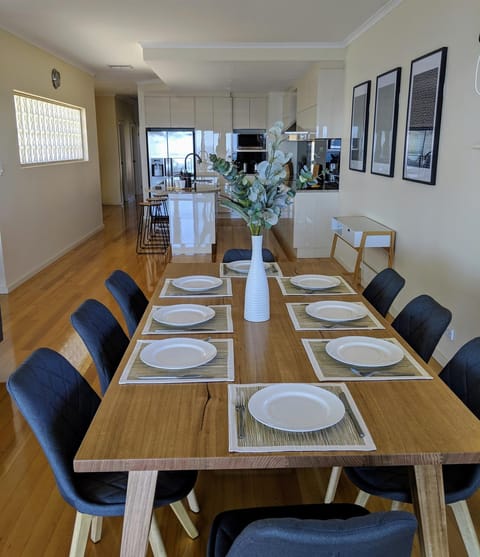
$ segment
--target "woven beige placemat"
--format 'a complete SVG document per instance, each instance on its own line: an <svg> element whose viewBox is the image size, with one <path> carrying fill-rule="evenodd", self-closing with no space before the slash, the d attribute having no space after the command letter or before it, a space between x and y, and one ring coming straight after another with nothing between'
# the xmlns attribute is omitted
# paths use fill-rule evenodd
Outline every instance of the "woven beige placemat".
<svg viewBox="0 0 480 557"><path fill-rule="evenodd" d="M137 341L136 345L127 363L119 381L120 384L136 383L174 383L224 381L234 381L234 375L233 339L217 339L208 341L217 348L217 354L215 358L206 364L197 367L178 370L172 370L156 368L149 366L142 362L140 355L141 350L148 344L162 341L151 341L141 340Z"/></svg>
<svg viewBox="0 0 480 557"><path fill-rule="evenodd" d="M248 402L252 394L269 385L265 384L229 384L228 389L229 442L229 451L234 452L319 451L334 451L338 450L353 451L370 451L376 448L369 431L347 387L341 384L322 384L321 388L326 389L341 397L343 402L347 405L345 414L341 421L335 425L324 429L310 432L290 432L272 428L257 421L248 410ZM242 417L236 407L239 402L243 402L246 407ZM241 419L245 420L242 427L240 423ZM238 435L241 431L245 432L243 436Z"/></svg>
<svg viewBox="0 0 480 557"><path fill-rule="evenodd" d="M340 294L344 295L347 294L358 294L341 276L333 276L340 280L340 284L331 288L320 290L312 290L300 288L293 285L290 281L292 277L278 277L277 280L281 290L284 295L303 295L301 296L309 295L320 296Z"/></svg>
<svg viewBox="0 0 480 557"><path fill-rule="evenodd" d="M215 312L215 316L211 319L205 322L189 327L173 327L157 322L153 317L154 314L161 306L153 306L145 324L142 334L187 334L193 332L214 332L218 333L233 332L233 324L230 305L212 305L210 306ZM162 306L169 307L171 306Z"/></svg>
<svg viewBox="0 0 480 557"><path fill-rule="evenodd" d="M424 369L407 353L396 339L391 338L389 339L383 339L391 342L401 347L404 353L404 358L397 364L383 368L359 368L367 372L372 371L373 375L366 377L360 377L351 371L351 366L340 362L329 356L326 351L326 346L329 341L322 339L302 339L302 343L306 351L315 373L317 377L320 381L327 381L338 380L342 381L393 380L432 379L432 376Z"/></svg>
<svg viewBox="0 0 480 557"><path fill-rule="evenodd" d="M231 296L232 294L231 280L228 278L222 278L222 284L218 288L214 288L206 291L194 292L186 291L176 287L172 283L172 279L167 278L161 291L159 297L218 297Z"/></svg>
<svg viewBox="0 0 480 557"><path fill-rule="evenodd" d="M227 263L220 263L220 277L245 278L247 277L248 273L241 273L229 268ZM282 277L283 274L280 267L277 262L267 263L266 272L267 277Z"/></svg>
<svg viewBox="0 0 480 557"><path fill-rule="evenodd" d="M364 329L385 329L381 324L361 301L356 304L360 306L368 313L364 318L343 322L338 322L324 321L310 316L306 312L307 303L286 303L288 312L294 326L295 330L341 330Z"/></svg>

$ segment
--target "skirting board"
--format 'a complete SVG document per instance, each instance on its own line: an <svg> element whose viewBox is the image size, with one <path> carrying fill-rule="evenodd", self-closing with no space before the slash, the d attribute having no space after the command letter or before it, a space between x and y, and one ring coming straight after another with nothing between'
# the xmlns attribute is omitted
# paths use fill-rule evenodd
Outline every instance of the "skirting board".
<svg viewBox="0 0 480 557"><path fill-rule="evenodd" d="M23 283L57 260L70 251L83 243L91 237L105 228L103 223L97 227L83 237L66 247L56 254L12 283L8 284L5 286L0 285L0 294L8 294Z"/></svg>

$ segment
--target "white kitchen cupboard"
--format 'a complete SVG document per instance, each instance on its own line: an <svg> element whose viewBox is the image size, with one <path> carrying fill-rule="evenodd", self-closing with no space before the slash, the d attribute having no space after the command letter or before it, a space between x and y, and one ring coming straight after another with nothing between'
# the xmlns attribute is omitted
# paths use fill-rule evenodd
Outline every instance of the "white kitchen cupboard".
<svg viewBox="0 0 480 557"><path fill-rule="evenodd" d="M144 99L145 127L171 127L170 104L170 97L152 96L145 96Z"/></svg>
<svg viewBox="0 0 480 557"><path fill-rule="evenodd" d="M171 127L186 127L190 128L195 126L195 120L194 97L170 97L171 125Z"/></svg>
<svg viewBox="0 0 480 557"><path fill-rule="evenodd" d="M214 128L213 101L213 97L195 97L194 101L195 109L195 128L202 130L213 130Z"/></svg>
<svg viewBox="0 0 480 557"><path fill-rule="evenodd" d="M197 163L197 173L203 174L207 171L208 165L208 154L214 152L213 111L213 97L195 97L194 101L195 105L195 147L196 153L200 155L202 159L202 163Z"/></svg>
<svg viewBox="0 0 480 557"><path fill-rule="evenodd" d="M247 98L233 98L233 129L246 129L250 128L250 100Z"/></svg>
<svg viewBox="0 0 480 557"><path fill-rule="evenodd" d="M316 123L318 131L318 137L329 138L341 138L343 134L344 114L344 69L331 70L320 70L318 77L317 106Z"/></svg>
<svg viewBox="0 0 480 557"><path fill-rule="evenodd" d="M267 117L267 101L265 97L253 97L249 98L245 97L233 97L233 129L266 129Z"/></svg>
<svg viewBox="0 0 480 557"><path fill-rule="evenodd" d="M196 150L202 158L206 158L207 154L214 152L221 157L231 156L232 109L232 101L230 97L195 97L195 122Z"/></svg>
<svg viewBox="0 0 480 557"><path fill-rule="evenodd" d="M342 137L343 133L344 113L344 69L323 69L315 66L297 82L297 101L296 116L297 126L315 132L318 138L331 138Z"/></svg>
<svg viewBox="0 0 480 557"><path fill-rule="evenodd" d="M232 97L213 97L213 129L218 132L232 132Z"/></svg>
<svg viewBox="0 0 480 557"><path fill-rule="evenodd" d="M267 105L266 98L260 97L256 98L250 98L250 127L254 129L265 129L267 124L266 125L267 115Z"/></svg>
<svg viewBox="0 0 480 557"><path fill-rule="evenodd" d="M147 127L194 127L195 121L194 98L190 97L147 96L144 97L145 114L145 123Z"/></svg>

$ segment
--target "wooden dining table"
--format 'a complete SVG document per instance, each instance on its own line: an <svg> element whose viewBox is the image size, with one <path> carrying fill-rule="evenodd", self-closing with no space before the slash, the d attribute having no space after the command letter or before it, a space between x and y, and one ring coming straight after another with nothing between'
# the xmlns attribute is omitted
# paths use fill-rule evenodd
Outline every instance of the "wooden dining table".
<svg viewBox="0 0 480 557"><path fill-rule="evenodd" d="M184 303L231 304L234 332L218 334L192 331L191 338L233 338L234 354L234 383L318 383L301 339L332 339L344 335L366 335L381 338L396 338L421 364L425 365L382 317L358 294L284 296L275 277L269 278L271 316L267 322L247 322L243 317L245 278L231 278L232 295L216 298L203 294L182 298L158 298L165 279L193 275L219 276L219 263L170 263L150 300L150 304L104 397L74 461L75 472L127 471L129 475L121 554L125 557L142 555L146 552L157 473L162 470L236 470L347 466L411 466L411 479L414 507L419 523L419 536L422 556L440 557L449 555L443 485L442 464L480 463L480 422L438 377L421 381L349 381L348 388L374 441L376 449L372 451L327 451L229 452L227 381L163 384L119 384L119 380L137 340L159 338L141 335L151 306ZM356 301L362 300L385 328L366 331L315 330L296 331L287 312L287 302L308 302L328 299ZM306 273L314 273L351 278L337 262L329 258L278 263L285 277Z"/></svg>

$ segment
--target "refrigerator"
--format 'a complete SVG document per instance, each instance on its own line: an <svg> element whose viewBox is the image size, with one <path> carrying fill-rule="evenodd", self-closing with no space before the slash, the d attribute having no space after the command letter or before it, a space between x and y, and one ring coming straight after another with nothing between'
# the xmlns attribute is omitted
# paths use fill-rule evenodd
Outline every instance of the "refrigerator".
<svg viewBox="0 0 480 557"><path fill-rule="evenodd" d="M170 186L173 186L174 178L179 176L181 172L185 170L185 164L187 164L186 170L195 175L195 158L192 153L195 153L195 136L193 128L147 128L146 132L147 136L147 152L149 185L150 189L159 188L165 189ZM188 154L192 155L185 161Z"/></svg>

